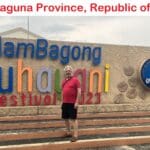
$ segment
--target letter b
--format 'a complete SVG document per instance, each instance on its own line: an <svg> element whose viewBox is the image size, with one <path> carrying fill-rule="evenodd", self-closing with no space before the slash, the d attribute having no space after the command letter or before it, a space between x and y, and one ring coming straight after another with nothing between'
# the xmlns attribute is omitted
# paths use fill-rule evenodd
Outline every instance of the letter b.
<svg viewBox="0 0 150 150"><path fill-rule="evenodd" d="M47 52L48 42L44 39L38 39L37 42L36 56L36 58L41 59L45 58L47 54Z"/></svg>

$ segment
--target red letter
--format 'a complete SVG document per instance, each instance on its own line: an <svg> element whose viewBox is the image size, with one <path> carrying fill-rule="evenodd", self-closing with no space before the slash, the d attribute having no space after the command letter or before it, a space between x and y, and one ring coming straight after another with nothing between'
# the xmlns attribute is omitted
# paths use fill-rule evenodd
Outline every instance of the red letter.
<svg viewBox="0 0 150 150"><path fill-rule="evenodd" d="M38 106L41 104L41 96L40 94L39 99L38 101L38 97L39 96L35 95L34 96L35 105Z"/></svg>
<svg viewBox="0 0 150 150"><path fill-rule="evenodd" d="M10 95L10 101L11 101L13 102L9 105L11 106L17 106L17 96L16 95L12 95L11 97Z"/></svg>
<svg viewBox="0 0 150 150"><path fill-rule="evenodd" d="M23 93L21 95L22 106L25 106L26 95Z"/></svg>
<svg viewBox="0 0 150 150"><path fill-rule="evenodd" d="M51 101L51 96L50 95L46 95L44 99L44 105L50 105Z"/></svg>
<svg viewBox="0 0 150 150"><path fill-rule="evenodd" d="M1 95L3 96L0 96L0 106L5 107L7 104L6 105L7 101L7 97L5 95Z"/></svg>

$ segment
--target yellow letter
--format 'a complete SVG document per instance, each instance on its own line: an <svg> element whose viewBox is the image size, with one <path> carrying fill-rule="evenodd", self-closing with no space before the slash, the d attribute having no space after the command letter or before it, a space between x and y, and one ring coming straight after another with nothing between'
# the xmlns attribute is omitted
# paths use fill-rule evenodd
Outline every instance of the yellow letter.
<svg viewBox="0 0 150 150"><path fill-rule="evenodd" d="M110 66L111 65L107 64L105 66L105 86L104 91L107 92L109 91L109 81L110 75L109 70Z"/></svg>

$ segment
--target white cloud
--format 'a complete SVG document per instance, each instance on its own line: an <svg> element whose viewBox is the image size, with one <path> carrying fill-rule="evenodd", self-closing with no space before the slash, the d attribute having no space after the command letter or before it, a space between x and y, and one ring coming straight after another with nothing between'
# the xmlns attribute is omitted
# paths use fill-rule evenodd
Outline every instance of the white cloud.
<svg viewBox="0 0 150 150"><path fill-rule="evenodd" d="M149 17L30 17L29 20L29 30L51 40L74 41L82 42L99 43L103 44L104 43L118 44L129 45L133 45L150 46L150 29L149 31L150 22ZM28 22L27 21L27 17L0 17L1 21L0 26L1 31L0 32L11 29L17 27L22 27L27 29Z"/></svg>

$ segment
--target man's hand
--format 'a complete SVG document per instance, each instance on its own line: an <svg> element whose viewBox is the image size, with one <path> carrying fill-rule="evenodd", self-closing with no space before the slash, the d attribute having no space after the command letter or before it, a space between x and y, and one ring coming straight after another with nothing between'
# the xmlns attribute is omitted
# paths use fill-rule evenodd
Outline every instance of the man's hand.
<svg viewBox="0 0 150 150"><path fill-rule="evenodd" d="M61 100L60 105L61 110L62 108L63 102Z"/></svg>
<svg viewBox="0 0 150 150"><path fill-rule="evenodd" d="M74 106L75 109L79 108L78 107L78 102L76 102Z"/></svg>

